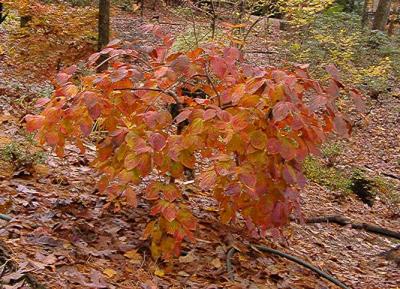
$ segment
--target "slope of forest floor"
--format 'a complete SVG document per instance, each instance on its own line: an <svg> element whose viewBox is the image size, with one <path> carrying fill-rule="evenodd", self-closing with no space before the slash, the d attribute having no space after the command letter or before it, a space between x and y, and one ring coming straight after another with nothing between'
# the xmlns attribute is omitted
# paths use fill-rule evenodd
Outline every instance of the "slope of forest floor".
<svg viewBox="0 0 400 289"><path fill-rule="evenodd" d="M185 201L200 221L196 244L186 243L181 257L168 264L150 258L147 241L140 239L145 225L149 220L147 204L141 204L135 210L126 208L116 213L103 209L107 197L99 195L95 189L97 174L88 166L95 153L95 145L87 141L87 154L83 157L74 146L67 145L67 157L59 160L48 150L45 164L13 165L6 161L0 161L0 213L13 217L11 221L0 220L0 278L6 288L76 288L283 288L335 288L335 286L305 268L279 257L247 250L245 244L251 242L245 231L236 227L219 225L217 204L209 195L199 192L193 184L186 184ZM381 255L399 244L396 240L338 225L325 223L304 225L292 223L283 230L283 237L277 240L251 240L299 257L337 278L351 288L399 288L400 276L399 264ZM343 151L333 164L341 169L364 168L367 174L388 178L399 195L400 156L400 100L392 95L385 95L377 100L368 100L368 113L365 119L355 116L356 123L350 140L340 140ZM372 207L365 204L355 195L331 190L311 181L302 194L302 204L305 217L340 215L359 223L371 223L399 232L400 224L399 203L384 195L378 195ZM0 148L13 144L30 150L32 155L36 147L24 130L23 116L33 110L30 100L50 85L16 78L10 67L0 66ZM128 14L113 18L113 25L119 37L145 45L146 35L139 35L136 28L146 21ZM227 251L232 245L240 251L233 258L234 280L229 280L225 264ZM251 54L251 61L273 65L275 55ZM183 26L162 24L174 34L183 32ZM265 42L253 49L265 49ZM276 30L273 37L280 37ZM22 285L30 282L30 287ZM168 17L165 22L172 23Z"/></svg>

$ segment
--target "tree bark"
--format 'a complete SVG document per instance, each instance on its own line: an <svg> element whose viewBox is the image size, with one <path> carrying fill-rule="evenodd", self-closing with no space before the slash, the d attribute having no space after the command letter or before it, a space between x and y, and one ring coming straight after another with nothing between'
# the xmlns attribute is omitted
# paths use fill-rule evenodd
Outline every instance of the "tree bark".
<svg viewBox="0 0 400 289"><path fill-rule="evenodd" d="M0 24L4 21L6 16L5 15L3 19L3 3L0 3Z"/></svg>
<svg viewBox="0 0 400 289"><path fill-rule="evenodd" d="M376 30L385 31L385 27L387 23L389 16L390 12L391 0L380 0L376 11L372 29Z"/></svg>
<svg viewBox="0 0 400 289"><path fill-rule="evenodd" d="M99 51L105 47L109 42L110 38L110 0L99 0L99 7L98 30L98 49ZM98 68L98 72L105 71L108 67L108 65L109 64L105 63ZM108 56L106 55L101 55L100 59L99 57L98 63L102 63L105 59L106 60Z"/></svg>
<svg viewBox="0 0 400 289"><path fill-rule="evenodd" d="M369 2L371 1L367 0L364 0L362 15L362 27L365 27L368 22Z"/></svg>

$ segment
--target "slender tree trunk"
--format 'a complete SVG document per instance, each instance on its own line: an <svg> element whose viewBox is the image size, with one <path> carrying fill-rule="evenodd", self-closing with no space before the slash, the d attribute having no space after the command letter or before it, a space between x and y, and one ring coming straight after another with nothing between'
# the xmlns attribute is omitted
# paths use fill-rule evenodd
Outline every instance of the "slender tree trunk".
<svg viewBox="0 0 400 289"><path fill-rule="evenodd" d="M7 12L4 16L3 13L4 6L3 8L3 3L0 3L0 24L5 21L6 17L7 17Z"/></svg>
<svg viewBox="0 0 400 289"><path fill-rule="evenodd" d="M110 38L110 0L99 0L99 8L98 31L98 50L100 50L106 46L109 42ZM99 72L103 71L107 69L107 63L103 64L105 65L100 66L98 70ZM100 63L104 62L106 58L107 60L107 55L102 55L99 59L99 63Z"/></svg>
<svg viewBox="0 0 400 289"><path fill-rule="evenodd" d="M355 8L355 0L349 0L347 6L348 13L349 12L353 12Z"/></svg>
<svg viewBox="0 0 400 289"><path fill-rule="evenodd" d="M99 3L99 9L98 30L98 48L99 50L106 46L108 44L110 36L110 0L100 0Z"/></svg>
<svg viewBox="0 0 400 289"><path fill-rule="evenodd" d="M400 3L396 3L394 7L392 7L392 17L389 17L389 24L388 33L391 37L392 36L395 34L396 25L400 23Z"/></svg>
<svg viewBox="0 0 400 289"><path fill-rule="evenodd" d="M364 0L364 2L362 14L362 27L365 27L368 22L369 2L371 1L367 0Z"/></svg>
<svg viewBox="0 0 400 289"><path fill-rule="evenodd" d="M387 23L389 16L390 12L391 0L380 0L376 11L372 29L376 30L385 31L385 27Z"/></svg>

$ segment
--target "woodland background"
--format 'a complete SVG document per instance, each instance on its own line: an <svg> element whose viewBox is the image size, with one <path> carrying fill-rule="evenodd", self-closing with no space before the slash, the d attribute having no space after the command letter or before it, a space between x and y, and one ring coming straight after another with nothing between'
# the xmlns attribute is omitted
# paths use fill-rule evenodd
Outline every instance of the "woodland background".
<svg viewBox="0 0 400 289"><path fill-rule="evenodd" d="M2 0L0 7L0 287L8 288L338 288L319 274L272 252L262 252L265 247L297 257L339 280L341 288L399 288L400 188L400 2L387 0L290 0L284 1L252 0L156 1L102 0L98 1ZM273 180L266 185L278 194L303 186L303 174L308 181L296 196L301 215L291 203L269 219L250 217L255 224L249 225L243 203L249 202L254 211L265 209L258 204L272 202L276 213L278 201L267 194L265 200L258 196L254 202L236 197L236 189L210 156L199 152L209 145L211 154L242 143L248 136L250 150L231 149L236 157L234 164L242 195L254 193L261 182L256 164L268 166ZM267 143L274 137L268 127L282 136L288 125L294 127L291 117L301 113L281 99L289 96L287 81L280 92L280 81L292 79L296 79L297 95L305 95L304 107L316 105L315 118L304 118L305 126L321 128L327 139L312 138L304 160L298 147ZM239 140L218 145L224 133L208 144L212 127L227 131L232 127L213 123L213 119L227 119L220 109L239 121L229 120ZM121 97L137 97L138 102L122 102L115 126L108 123L108 105L120 97L119 90L130 90ZM128 131L142 136L131 141L136 145L144 139L152 162L135 148L133 157L118 148L129 142ZM254 83L252 78L241 75L248 65L280 77L265 76L267 85ZM260 111L267 114L266 123L258 124L239 113L245 111L258 112L258 101L265 98L266 105ZM141 123L151 127L149 118L133 116L136 111L160 113L152 120L168 127L139 128ZM170 162L165 172L156 159L157 152ZM324 90L312 98L313 92L306 90L318 82ZM316 120L330 109L331 101L336 114L328 113L322 126ZM199 80L188 72L196 69L205 74L206 79ZM80 96L94 91L99 94L80 103ZM266 153L268 162L253 156L257 150ZM275 87L267 96L261 91L266 86ZM70 120L67 115L68 108L77 109ZM182 151L179 141L192 143ZM203 112L201 119L194 117L196 109ZM58 106L55 100L66 98L65 103ZM234 82L238 90L228 90ZM343 138L351 124L351 134ZM126 170L137 175L121 175ZM179 154L179 161L169 156ZM230 165L223 168L232 174ZM68 132L68 121L74 124ZM215 165L216 174L208 168ZM59 109L53 116L48 111ZM144 107L137 104L144 99Z"/></svg>

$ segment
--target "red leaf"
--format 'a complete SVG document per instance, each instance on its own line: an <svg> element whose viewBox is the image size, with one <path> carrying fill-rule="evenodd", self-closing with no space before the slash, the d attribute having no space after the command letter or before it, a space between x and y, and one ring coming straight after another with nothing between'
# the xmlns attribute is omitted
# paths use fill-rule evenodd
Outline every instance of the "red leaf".
<svg viewBox="0 0 400 289"><path fill-rule="evenodd" d="M115 147L119 147L124 141L127 134L129 132L127 128L120 128L122 129L118 129L109 135L112 136L112 142Z"/></svg>
<svg viewBox="0 0 400 289"><path fill-rule="evenodd" d="M256 186L257 178L256 180L255 172L242 172L244 173L240 173L239 176L240 181L249 188L254 189Z"/></svg>
<svg viewBox="0 0 400 289"><path fill-rule="evenodd" d="M268 138L267 143L267 149L270 154L277 154L279 152L280 148L280 142L275 138Z"/></svg>
<svg viewBox="0 0 400 289"><path fill-rule="evenodd" d="M227 47L229 48L225 48L224 53L224 57L230 61L231 62L238 60L240 57L240 50L238 48L234 47Z"/></svg>
<svg viewBox="0 0 400 289"><path fill-rule="evenodd" d="M280 101L282 102L278 102L273 108L273 116L275 121L281 121L286 118L294 107L294 106L292 103L288 102Z"/></svg>
<svg viewBox="0 0 400 289"><path fill-rule="evenodd" d="M185 110L181 112L175 119L176 123L178 124L186 120L191 115L192 111L190 110Z"/></svg>
<svg viewBox="0 0 400 289"><path fill-rule="evenodd" d="M181 193L177 186L173 184L168 184L164 186L163 191L164 199L170 202L172 202L181 197Z"/></svg>
<svg viewBox="0 0 400 289"><path fill-rule="evenodd" d="M341 135L347 137L349 136L350 128L350 126L348 122L340 115L336 115L334 119L333 118L333 123L335 131Z"/></svg>
<svg viewBox="0 0 400 289"><path fill-rule="evenodd" d="M72 65L63 70L63 72L67 74L72 75L76 72L78 68L77 65Z"/></svg>
<svg viewBox="0 0 400 289"><path fill-rule="evenodd" d="M228 112L225 110L221 110L217 112L217 117L221 120L225 122L230 122L232 119L232 115Z"/></svg>
<svg viewBox="0 0 400 289"><path fill-rule="evenodd" d="M246 93L251 94L253 94L263 86L266 82L267 81L263 78L258 78L254 79L246 84L246 90L245 88Z"/></svg>
<svg viewBox="0 0 400 289"><path fill-rule="evenodd" d="M188 209L183 209L181 208L178 213L177 218L178 220L186 229L191 230L195 230L197 225L197 223L196 219Z"/></svg>
<svg viewBox="0 0 400 289"><path fill-rule="evenodd" d="M111 81L114 83L120 81L125 78L126 78L128 74L128 70L124 67L122 67L112 73L110 76Z"/></svg>
<svg viewBox="0 0 400 289"><path fill-rule="evenodd" d="M91 91L85 91L83 94L83 99L88 108L90 108L94 106L98 103L98 98L97 94Z"/></svg>
<svg viewBox="0 0 400 289"><path fill-rule="evenodd" d="M223 79L227 71L227 65L225 61L220 57L213 57L211 60L211 68L215 75L222 79Z"/></svg>
<svg viewBox="0 0 400 289"><path fill-rule="evenodd" d="M182 164L186 167L192 169L194 169L195 163L196 161L193 153L192 153L187 150L184 150L180 152L180 156L179 159Z"/></svg>
<svg viewBox="0 0 400 289"><path fill-rule="evenodd" d="M181 55L175 59L171 64L171 68L176 72L181 73L185 73L189 70L190 60L188 56L184 55Z"/></svg>
<svg viewBox="0 0 400 289"><path fill-rule="evenodd" d="M249 125L248 116L246 113L240 113L232 117L231 122L231 124L233 128L235 131L239 131L244 129Z"/></svg>
<svg viewBox="0 0 400 289"><path fill-rule="evenodd" d="M200 180L200 181L199 185L202 190L206 191L213 187L215 184L217 179L217 175L215 171L214 170L210 170L202 173L199 178Z"/></svg>
<svg viewBox="0 0 400 289"><path fill-rule="evenodd" d="M59 140L59 136L58 132L52 131L50 131L45 134L45 136L46 142L51 146L58 144Z"/></svg>
<svg viewBox="0 0 400 289"><path fill-rule="evenodd" d="M245 93L245 85L243 84L239 84L235 86L232 92L232 102L233 104L237 104L244 95Z"/></svg>
<svg viewBox="0 0 400 289"><path fill-rule="evenodd" d="M63 72L61 72L57 74L56 78L57 84L61 86L62 85L68 82L68 81L71 77L71 75Z"/></svg>
<svg viewBox="0 0 400 289"><path fill-rule="evenodd" d="M28 115L25 117L26 123L26 130L27 128L28 132L32 132L36 130L41 128L43 126L45 121L45 117L40 115Z"/></svg>
<svg viewBox="0 0 400 289"><path fill-rule="evenodd" d="M160 196L160 193L163 189L163 184L162 184L159 182L153 182L146 188L146 192L145 197L147 200L158 200Z"/></svg>
<svg viewBox="0 0 400 289"><path fill-rule="evenodd" d="M48 98L41 98L37 100L35 104L35 107L38 108L43 107L45 105L49 102L50 102L50 99Z"/></svg>
<svg viewBox="0 0 400 289"><path fill-rule="evenodd" d="M166 145L166 140L164 136L162 134L158 133L152 133L149 138L149 142L151 147L157 152L162 150Z"/></svg>
<svg viewBox="0 0 400 289"><path fill-rule="evenodd" d="M165 201L161 200L159 201L152 207L150 211L150 215L152 215L152 216L156 215L162 211L165 205Z"/></svg>
<svg viewBox="0 0 400 289"><path fill-rule="evenodd" d="M207 109L204 113L203 117L205 121L212 119L216 116L217 113L215 109Z"/></svg>
<svg viewBox="0 0 400 289"><path fill-rule="evenodd" d="M225 92L222 92L220 96L221 96L221 103L223 104L227 104L231 102L232 100L232 95L231 91L227 90L223 91Z"/></svg>
<svg viewBox="0 0 400 289"><path fill-rule="evenodd" d="M329 81L329 86L326 88L325 89L326 92L333 97L338 97L340 93L339 87L335 81L331 79Z"/></svg>
<svg viewBox="0 0 400 289"><path fill-rule="evenodd" d="M124 195L128 204L132 207L136 208L138 204L137 197L137 195L135 191L130 187L129 187L124 191Z"/></svg>
<svg viewBox="0 0 400 289"><path fill-rule="evenodd" d="M234 196L240 194L241 190L241 188L240 184L235 182L236 183L231 183L227 185L225 189L224 194L228 196Z"/></svg>
<svg viewBox="0 0 400 289"><path fill-rule="evenodd" d="M314 95L310 104L310 109L314 111L316 111L323 107L327 104L327 98L325 96L319 95Z"/></svg>
<svg viewBox="0 0 400 289"><path fill-rule="evenodd" d="M340 73L338 69L337 69L335 65L331 64L326 67L326 70L331 76L334 80L340 82L341 80Z"/></svg>
<svg viewBox="0 0 400 289"><path fill-rule="evenodd" d="M363 114L366 110L366 107L364 101L363 101L361 93L357 90L356 89L352 89L350 92L350 96L351 96L356 107L358 111L363 112Z"/></svg>
<svg viewBox="0 0 400 289"><path fill-rule="evenodd" d="M80 125L80 128L84 136L89 136L92 131L92 124L93 124L91 120L89 119L84 119Z"/></svg>
<svg viewBox="0 0 400 289"><path fill-rule="evenodd" d="M176 219L177 213L176 206L172 203L170 203L162 209L162 214L165 219L169 222L171 222Z"/></svg>

